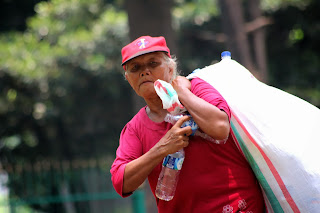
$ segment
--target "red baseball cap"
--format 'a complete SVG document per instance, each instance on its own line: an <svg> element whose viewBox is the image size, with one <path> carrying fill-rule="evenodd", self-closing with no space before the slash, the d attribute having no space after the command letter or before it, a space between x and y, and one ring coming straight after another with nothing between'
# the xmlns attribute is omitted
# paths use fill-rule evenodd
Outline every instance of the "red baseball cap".
<svg viewBox="0 0 320 213"><path fill-rule="evenodd" d="M122 66L127 62L132 59L141 55L153 52L161 51L166 52L169 57L171 58L170 52L169 48L168 48L164 37L160 36L161 37L142 36L137 39L124 47L123 47L121 52L122 54Z"/></svg>

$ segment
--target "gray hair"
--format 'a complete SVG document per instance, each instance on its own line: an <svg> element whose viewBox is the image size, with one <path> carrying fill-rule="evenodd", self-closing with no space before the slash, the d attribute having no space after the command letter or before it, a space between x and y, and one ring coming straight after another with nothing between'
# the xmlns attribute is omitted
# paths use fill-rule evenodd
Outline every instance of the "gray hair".
<svg viewBox="0 0 320 213"><path fill-rule="evenodd" d="M178 67L178 64L176 56L172 55L171 58L165 53L163 54L164 56L164 58L168 64L168 66L173 68L173 74L172 79L173 81L176 77L180 75L180 72L177 67Z"/></svg>

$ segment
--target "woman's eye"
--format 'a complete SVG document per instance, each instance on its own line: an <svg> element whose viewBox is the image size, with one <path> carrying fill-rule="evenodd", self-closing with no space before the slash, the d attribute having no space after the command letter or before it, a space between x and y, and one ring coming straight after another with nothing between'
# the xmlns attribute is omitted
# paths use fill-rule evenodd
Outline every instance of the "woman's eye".
<svg viewBox="0 0 320 213"><path fill-rule="evenodd" d="M135 65L130 68L130 72L135 72L139 70L139 65Z"/></svg>
<svg viewBox="0 0 320 213"><path fill-rule="evenodd" d="M159 64L157 62L153 61L151 61L150 64L151 67L155 67Z"/></svg>

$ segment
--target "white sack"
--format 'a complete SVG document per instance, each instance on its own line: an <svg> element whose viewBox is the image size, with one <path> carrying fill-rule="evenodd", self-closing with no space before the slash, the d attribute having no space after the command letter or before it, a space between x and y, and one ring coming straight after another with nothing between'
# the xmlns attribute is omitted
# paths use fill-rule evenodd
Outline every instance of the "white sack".
<svg viewBox="0 0 320 213"><path fill-rule="evenodd" d="M230 59L223 59L221 62L201 69L189 75L188 78L198 77L206 81L216 88L226 100L231 110L232 114L231 124L232 128L232 134L236 140L237 145L246 157L255 173L263 189L266 203L268 208L268 212L296 212L311 213L320 212L320 110L307 102L297 97L276 88L267 85L259 81L245 68L235 61Z"/></svg>

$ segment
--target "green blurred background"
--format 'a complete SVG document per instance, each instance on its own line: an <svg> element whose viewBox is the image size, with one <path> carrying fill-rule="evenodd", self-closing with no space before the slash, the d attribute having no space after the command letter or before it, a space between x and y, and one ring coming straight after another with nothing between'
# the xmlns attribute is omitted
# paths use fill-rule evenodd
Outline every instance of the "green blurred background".
<svg viewBox="0 0 320 213"><path fill-rule="evenodd" d="M128 84L124 79L121 65L121 48L129 42L142 35L165 36L172 53L178 57L179 68L185 76L195 69L204 67L220 60L220 53L225 50L230 50L233 58L252 71L257 78L266 83L291 93L319 107L320 101L320 0L167 0L53 0L49 1L31 0L2 0L0 6L0 212L156 212L155 201L146 183L133 197L123 199L114 192L111 182L109 169L114 158L121 129L143 105L143 101L133 93Z"/></svg>

